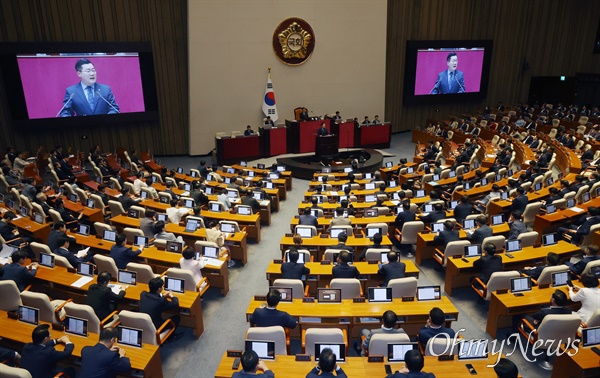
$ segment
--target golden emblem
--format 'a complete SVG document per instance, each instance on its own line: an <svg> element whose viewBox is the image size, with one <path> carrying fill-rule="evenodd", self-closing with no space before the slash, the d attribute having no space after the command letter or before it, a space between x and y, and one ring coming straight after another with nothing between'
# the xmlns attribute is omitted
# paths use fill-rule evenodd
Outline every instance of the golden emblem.
<svg viewBox="0 0 600 378"><path fill-rule="evenodd" d="M306 58L308 47L312 38L311 34L305 30L297 23L293 22L289 27L281 32L278 36L284 58Z"/></svg>

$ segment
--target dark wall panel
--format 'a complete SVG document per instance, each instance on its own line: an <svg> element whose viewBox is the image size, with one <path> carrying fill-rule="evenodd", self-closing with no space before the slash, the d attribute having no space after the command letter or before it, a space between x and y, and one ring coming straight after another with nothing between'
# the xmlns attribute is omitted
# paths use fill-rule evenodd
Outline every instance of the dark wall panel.
<svg viewBox="0 0 600 378"><path fill-rule="evenodd" d="M0 82L0 146L13 145L20 149L35 151L41 145L50 148L59 143L77 150L88 150L92 144L99 144L103 150L110 151L121 146L128 148L147 149L156 154L178 154L187 153L188 126L189 122L188 101L187 6L187 0L1 0L0 5L0 42L151 42L153 50L156 82L160 115L159 121L111 125L104 127L23 130L14 128L10 125L4 86ZM80 139L84 134L88 139Z"/></svg>
<svg viewBox="0 0 600 378"><path fill-rule="evenodd" d="M422 126L426 118L478 111L485 105L494 106L499 100L508 103L526 101L532 76L573 76L577 73L600 73L600 55L592 55L600 8L600 1L594 0L570 1L566 0L414 0L388 0L386 83L386 119L392 122L395 132ZM487 100L479 102L446 104L437 106L403 106L402 101L404 80L405 48L407 40L448 40L453 39L493 39L494 47ZM528 61L529 69L524 71L521 64Z"/></svg>

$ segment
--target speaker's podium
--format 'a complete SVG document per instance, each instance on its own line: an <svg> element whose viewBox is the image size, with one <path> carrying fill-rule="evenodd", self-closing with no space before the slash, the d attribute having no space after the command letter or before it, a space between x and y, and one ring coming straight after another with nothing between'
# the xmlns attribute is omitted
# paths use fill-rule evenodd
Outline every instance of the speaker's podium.
<svg viewBox="0 0 600 378"><path fill-rule="evenodd" d="M321 158L332 158L337 156L339 147L339 135L335 134L330 134L325 136L316 136L315 145L315 153L316 157Z"/></svg>

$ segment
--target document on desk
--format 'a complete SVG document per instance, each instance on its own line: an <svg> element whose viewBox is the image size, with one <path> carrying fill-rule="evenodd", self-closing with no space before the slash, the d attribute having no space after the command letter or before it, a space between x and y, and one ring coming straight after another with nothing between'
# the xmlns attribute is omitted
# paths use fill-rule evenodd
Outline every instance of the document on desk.
<svg viewBox="0 0 600 378"><path fill-rule="evenodd" d="M205 257L204 256L203 261L209 266L219 268L223 265L224 261L218 259Z"/></svg>
<svg viewBox="0 0 600 378"><path fill-rule="evenodd" d="M90 248L91 247L88 247L84 249L77 252L77 254L76 254L78 258L82 258L86 256Z"/></svg>
<svg viewBox="0 0 600 378"><path fill-rule="evenodd" d="M584 209L577 207L570 207L572 208L568 208L571 210L578 213L586 211Z"/></svg>
<svg viewBox="0 0 600 378"><path fill-rule="evenodd" d="M70 285L73 287L81 288L83 286L93 280L93 277L85 276L83 276L73 283Z"/></svg>
<svg viewBox="0 0 600 378"><path fill-rule="evenodd" d="M114 294L118 295L122 289L122 287L121 285L113 284L109 284L108 286Z"/></svg>
<svg viewBox="0 0 600 378"><path fill-rule="evenodd" d="M268 206L270 202L271 201L265 200L263 200L258 203L262 206Z"/></svg>

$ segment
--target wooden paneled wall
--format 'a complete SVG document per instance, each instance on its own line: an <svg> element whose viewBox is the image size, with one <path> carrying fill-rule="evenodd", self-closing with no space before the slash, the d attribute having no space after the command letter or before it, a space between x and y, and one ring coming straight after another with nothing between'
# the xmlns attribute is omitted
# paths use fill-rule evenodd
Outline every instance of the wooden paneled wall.
<svg viewBox="0 0 600 378"><path fill-rule="evenodd" d="M478 111L487 105L494 106L501 100L506 104L527 100L531 76L573 76L577 73L600 72L600 55L592 55L593 47L600 14L600 1L593 0L420 0L388 0L386 88L386 119L392 122L395 132L423 125L428 117L443 118L450 114L459 114ZM487 100L479 102L446 104L437 106L407 106L402 104L403 94L406 40L474 40L491 39L494 44ZM531 68L524 71L521 64L526 60Z"/></svg>
<svg viewBox="0 0 600 378"><path fill-rule="evenodd" d="M13 145L17 148L35 152L40 145L50 149L56 145L71 146L76 150L88 150L95 143L108 152L120 146L150 151L155 154L187 154L189 121L188 102L187 5L187 0L1 0L0 5L0 42L152 42L160 120L155 122L109 125L105 127L86 127L51 129L38 128L31 130L10 126L4 85L0 82L0 147L4 155L4 146Z"/></svg>

